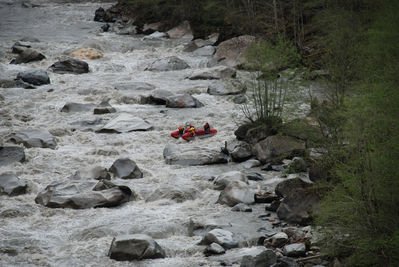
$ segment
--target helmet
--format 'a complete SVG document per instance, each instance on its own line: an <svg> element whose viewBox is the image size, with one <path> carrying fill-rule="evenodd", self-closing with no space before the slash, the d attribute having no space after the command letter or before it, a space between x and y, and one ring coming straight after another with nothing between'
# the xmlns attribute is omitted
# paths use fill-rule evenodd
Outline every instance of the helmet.
<svg viewBox="0 0 399 267"><path fill-rule="evenodd" d="M183 129L180 125L178 128L179 130Z"/></svg>

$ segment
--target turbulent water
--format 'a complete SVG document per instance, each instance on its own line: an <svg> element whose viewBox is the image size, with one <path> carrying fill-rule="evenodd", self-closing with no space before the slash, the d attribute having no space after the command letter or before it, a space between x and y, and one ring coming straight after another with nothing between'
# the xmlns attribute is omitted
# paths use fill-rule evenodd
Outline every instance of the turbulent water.
<svg viewBox="0 0 399 267"><path fill-rule="evenodd" d="M34 69L46 69L67 52L80 47L91 46L103 50L104 58L89 61L90 73L78 75L49 73L51 83L30 91L20 88L0 89L0 93L6 99L0 107L0 143L7 144L7 136L11 133L29 127L48 130L55 135L58 144L57 149L30 148L25 150L27 161L0 168L0 172L12 171L28 183L28 193L17 197L0 196L0 266L220 266L217 257L205 257L203 253L204 247L196 245L202 237L188 235L189 220L206 220L217 225L230 226L237 233L249 236L261 227L271 228L271 224L258 218L264 211L263 205L253 205L254 212L249 214L231 212L229 207L215 203L220 192L212 189L210 178L230 170L244 170L241 164L233 163L208 166L188 167L167 165L163 158L163 149L168 144L177 144L181 146L200 146L219 149L227 141L234 139L233 133L243 116L238 105L234 104L229 96L213 96L206 93L207 86L213 81L192 81L184 78L194 70L206 66L209 58L183 52L184 42L177 40L142 41L142 36L123 36L112 33L103 33L100 29L101 23L93 21L94 12L99 6L108 7L113 3L80 1L34 1L40 5L34 8L23 8L20 1L0 0L0 78L14 79L19 71ZM139 200L128 202L119 207L80 210L48 208L34 203L37 193L53 181L64 181L79 168L93 166L110 167L115 160L122 157L128 157L136 162L145 175L143 179L117 181L131 187L139 196ZM99 103L105 97L109 97L111 105L116 108L118 113L125 112L144 119L155 126L152 131L115 134L100 134L75 130L71 123L82 120L103 118L104 122L116 116L115 114L95 115L88 112L68 113L59 112L66 102ZM173 92L190 92L206 106L196 109L170 109L163 106L135 104L124 104L119 91L115 90L114 85L133 81L146 82ZM144 233L153 237L166 251L167 258L134 262L118 262L110 259L107 255L113 237L118 235ZM43 61L17 65L8 64L13 56L9 52L13 44L25 36L36 37L41 41L32 47L47 56ZM207 121L218 130L217 136L188 143L170 138L170 132L187 121L201 127ZM180 71L154 72L143 70L154 60L172 55L177 56L187 62L192 68ZM146 201L155 190L174 187L191 192L197 192L196 198L181 202L166 198L155 201ZM267 178L261 185L265 190L280 180L278 173L261 171L254 167ZM257 184L252 182L251 186L256 191Z"/></svg>

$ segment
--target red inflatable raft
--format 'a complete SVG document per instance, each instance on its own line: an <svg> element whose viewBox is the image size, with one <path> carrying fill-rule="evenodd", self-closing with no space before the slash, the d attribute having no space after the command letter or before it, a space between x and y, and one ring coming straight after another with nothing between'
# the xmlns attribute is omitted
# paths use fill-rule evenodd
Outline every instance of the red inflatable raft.
<svg viewBox="0 0 399 267"><path fill-rule="evenodd" d="M197 129L196 131L195 129L195 133L194 137L190 132L185 131L183 135L180 134L179 131L175 131L171 133L171 135L172 137L177 139L181 136L184 140L189 141L194 140L196 137L201 138L206 138L214 136L217 132L217 130L215 129L210 129L209 133L205 133L205 130L203 129Z"/></svg>

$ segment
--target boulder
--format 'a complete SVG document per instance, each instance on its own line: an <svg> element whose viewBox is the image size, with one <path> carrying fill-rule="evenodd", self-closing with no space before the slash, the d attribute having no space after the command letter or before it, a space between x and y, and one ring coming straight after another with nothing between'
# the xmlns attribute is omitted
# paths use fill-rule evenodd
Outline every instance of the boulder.
<svg viewBox="0 0 399 267"><path fill-rule="evenodd" d="M102 58L103 56L103 54L97 49L90 47L86 47L84 48L80 48L70 53L69 56L79 59L88 59L92 60Z"/></svg>
<svg viewBox="0 0 399 267"><path fill-rule="evenodd" d="M142 33L151 35L152 33L156 32L161 31L164 26L165 25L161 22L156 22L154 23L144 24L142 29ZM164 34L167 36L167 34L163 33Z"/></svg>
<svg viewBox="0 0 399 267"><path fill-rule="evenodd" d="M137 26L133 25L133 21L128 21L126 22L122 20L118 20L112 25L111 30L114 32L119 35L135 35L137 32Z"/></svg>
<svg viewBox="0 0 399 267"><path fill-rule="evenodd" d="M246 62L245 55L247 49L256 41L254 36L245 35L230 39L220 43L217 48L213 58L213 62L209 63L212 65L216 64L220 64L232 67L240 66Z"/></svg>
<svg viewBox="0 0 399 267"><path fill-rule="evenodd" d="M280 197L284 198L290 195L292 191L298 188L307 188L313 185L310 183L308 183L299 178L296 178L292 179L286 180L282 182L278 183L275 189L275 193Z"/></svg>
<svg viewBox="0 0 399 267"><path fill-rule="evenodd" d="M146 200L147 202L156 201L162 199L167 199L175 201L178 203L181 203L187 200L193 200L199 197L200 196L200 192L195 188L182 188L175 186L163 186L161 187L156 189Z"/></svg>
<svg viewBox="0 0 399 267"><path fill-rule="evenodd" d="M165 38L167 37L167 34L163 32L160 32L156 31L148 35L143 37L143 40L153 40Z"/></svg>
<svg viewBox="0 0 399 267"><path fill-rule="evenodd" d="M271 237L268 241L268 244L269 242L271 246L276 247L281 247L286 244L289 240L289 238L287 234L283 232L280 232Z"/></svg>
<svg viewBox="0 0 399 267"><path fill-rule="evenodd" d="M30 148L34 147L47 148L55 149L57 144L56 143L54 136L49 133L49 132L44 130L30 129L27 129L20 131L11 135L9 139L10 141L15 143L18 144L23 144L25 147Z"/></svg>
<svg viewBox="0 0 399 267"><path fill-rule="evenodd" d="M228 205L228 206L232 207L239 203L250 204L254 203L255 199L254 198L254 193L248 186L245 182L239 181L234 181L229 183L226 187L220 194L217 203L224 204Z"/></svg>
<svg viewBox="0 0 399 267"><path fill-rule="evenodd" d="M160 89L156 89L151 92L151 93L147 98L146 102L150 103L151 104L164 105L167 103L168 97L170 97L175 96L171 92L166 90Z"/></svg>
<svg viewBox="0 0 399 267"><path fill-rule="evenodd" d="M0 174L0 195L2 194L6 194L10 196L14 196L26 193L27 185L24 181L18 178L15 174L8 172L9 173L4 173Z"/></svg>
<svg viewBox="0 0 399 267"><path fill-rule="evenodd" d="M206 256L222 254L225 253L225 249L220 245L216 243L212 243L205 249L204 253Z"/></svg>
<svg viewBox="0 0 399 267"><path fill-rule="evenodd" d="M135 195L131 190L131 189L125 186L119 186L105 180L99 181L77 181L55 182L49 185L37 195L34 202L52 208L64 208L83 209L101 207L114 207L131 200Z"/></svg>
<svg viewBox="0 0 399 267"><path fill-rule="evenodd" d="M217 178L213 181L214 189L217 190L221 190L225 189L230 182L237 181L241 181L247 183L248 183L248 179L246 177L242 172L238 171L229 171L231 172L224 173L216 177Z"/></svg>
<svg viewBox="0 0 399 267"><path fill-rule="evenodd" d="M236 71L234 68L223 66L218 66L216 67L194 71L190 76L186 77L191 80L214 80L232 78L236 77Z"/></svg>
<svg viewBox="0 0 399 267"><path fill-rule="evenodd" d="M199 100L188 94L176 94L178 95L173 95L168 97L166 101L166 107L175 108L199 108L204 106Z"/></svg>
<svg viewBox="0 0 399 267"><path fill-rule="evenodd" d="M272 267L300 267L300 266L294 259L287 257L280 257L277 259L277 263ZM312 266L315 267L317 266ZM320 265L319 267L321 267Z"/></svg>
<svg viewBox="0 0 399 267"><path fill-rule="evenodd" d="M284 246L283 250L283 254L286 256L293 257L305 256L306 252L306 248L305 244L301 243L294 243L296 244L291 244Z"/></svg>
<svg viewBox="0 0 399 267"><path fill-rule="evenodd" d="M155 86L151 84L143 82L132 82L130 83L119 83L114 85L114 86L116 90L125 91L150 91L155 89Z"/></svg>
<svg viewBox="0 0 399 267"><path fill-rule="evenodd" d="M25 160L25 156L24 149L20 147L6 147L0 146L0 167L3 166L5 166L11 164L15 162L24 162Z"/></svg>
<svg viewBox="0 0 399 267"><path fill-rule="evenodd" d="M229 154L234 162L242 162L247 160L252 157L252 150L251 146L247 143L242 141L233 141L233 142L227 144L227 150Z"/></svg>
<svg viewBox="0 0 399 267"><path fill-rule="evenodd" d="M94 21L103 22L115 22L117 17L119 17L119 12L117 7L112 7L106 10L105 10L101 7L95 11L95 14Z"/></svg>
<svg viewBox="0 0 399 267"><path fill-rule="evenodd" d="M160 59L155 61L148 67L144 70L155 71L167 71L180 70L190 68L190 67L186 62L179 58L175 56L170 56L172 57L168 57Z"/></svg>
<svg viewBox="0 0 399 267"><path fill-rule="evenodd" d="M113 177L124 179L131 179L142 178L143 174L134 161L131 160L127 158L121 158L117 160L116 160L110 168L109 171L110 172L115 176Z"/></svg>
<svg viewBox="0 0 399 267"><path fill-rule="evenodd" d="M19 53L18 57L10 62L10 64L17 64L26 63L43 60L43 59L47 58L44 55L33 49L29 48L25 48Z"/></svg>
<svg viewBox="0 0 399 267"><path fill-rule="evenodd" d="M34 71L26 71L18 73L16 80L20 80L26 83L34 85L38 85L50 84L50 79L47 73L47 72L40 70L36 70Z"/></svg>
<svg viewBox="0 0 399 267"><path fill-rule="evenodd" d="M109 28L110 30L110 25L111 24L107 23L103 25L102 24L101 28L103 31L104 32L108 32Z"/></svg>
<svg viewBox="0 0 399 267"><path fill-rule="evenodd" d="M259 173L253 172L249 172L251 173L247 173L247 175L246 175L248 180L257 181L263 181L264 179L263 175Z"/></svg>
<svg viewBox="0 0 399 267"><path fill-rule="evenodd" d="M263 140L257 143L253 148L253 152L256 156L262 163L275 162L281 161L282 159L296 156L297 155L305 155L305 143L298 139L291 137L274 135L276 136L270 136Z"/></svg>
<svg viewBox="0 0 399 267"><path fill-rule="evenodd" d="M241 163L242 166L246 169L248 169L260 166L261 165L260 161L259 161L255 159L250 159L246 161Z"/></svg>
<svg viewBox="0 0 399 267"><path fill-rule="evenodd" d="M281 202L280 200L276 200L272 201L270 204L266 204L265 209L267 211L269 211L276 212Z"/></svg>
<svg viewBox="0 0 399 267"><path fill-rule="evenodd" d="M124 133L134 131L146 131L152 129L152 125L151 125L143 119L139 118L127 113L124 113L113 119L104 126L95 132L102 133Z"/></svg>
<svg viewBox="0 0 399 267"><path fill-rule="evenodd" d="M51 70L55 73L64 74L70 73L75 74L89 73L89 68L88 64L84 61L77 59L72 58L68 58L68 59L61 60L56 62L48 68Z"/></svg>
<svg viewBox="0 0 399 267"><path fill-rule="evenodd" d="M243 203L238 203L240 204L236 204L231 210L231 211L242 212L252 212L252 208L251 208L247 205Z"/></svg>
<svg viewBox="0 0 399 267"><path fill-rule="evenodd" d="M12 53L19 54L21 54L25 49L30 48L31 48L31 44L28 42L21 42L19 41L17 42L13 45L11 49L12 49Z"/></svg>
<svg viewBox="0 0 399 267"><path fill-rule="evenodd" d="M184 22L168 31L167 32L168 37L174 39L180 38L191 39L193 38L193 34L191 29L190 24L188 21L184 21Z"/></svg>
<svg viewBox="0 0 399 267"><path fill-rule="evenodd" d="M227 249L238 247L238 243L235 239L232 233L226 230L220 229L214 229L210 231L204 236L204 237L201 242L201 244L204 244L208 245L214 243L218 244Z"/></svg>
<svg viewBox="0 0 399 267"><path fill-rule="evenodd" d="M272 203L272 202L277 200L280 198L277 195L269 192L257 192L255 195L255 202L258 203Z"/></svg>
<svg viewBox="0 0 399 267"><path fill-rule="evenodd" d="M113 239L111 245L108 255L111 259L122 261L127 261L148 259L165 258L165 254L164 250L160 247L158 243L153 240L150 236L143 234L136 234L132 235L128 235L118 236Z"/></svg>
<svg viewBox="0 0 399 267"><path fill-rule="evenodd" d="M116 111L116 109L112 107L109 103L109 99L107 98L103 100L98 106L94 108L93 112L95 115L102 114L115 113Z"/></svg>
<svg viewBox="0 0 399 267"><path fill-rule="evenodd" d="M212 83L212 84L208 86L207 93L211 95L233 95L242 94L245 89L246 88L243 88L238 84L215 83Z"/></svg>
<svg viewBox="0 0 399 267"><path fill-rule="evenodd" d="M277 258L276 253L272 250L269 249L262 252L255 256L247 255L243 257L241 262L240 267L258 267L273 266L277 262Z"/></svg>
<svg viewBox="0 0 399 267"><path fill-rule="evenodd" d="M300 157L294 157L290 163L288 165L288 173L292 173L305 172L307 171L307 165L304 159Z"/></svg>
<svg viewBox="0 0 399 267"><path fill-rule="evenodd" d="M69 102L64 105L60 111L61 112L67 112L65 113L74 112L82 112L93 111L96 106L96 105L88 103L89 104L79 103Z"/></svg>
<svg viewBox="0 0 399 267"><path fill-rule="evenodd" d="M215 52L216 49L212 46L205 46L200 48L199 48L194 51L193 54L199 56L212 56Z"/></svg>
<svg viewBox="0 0 399 267"><path fill-rule="evenodd" d="M228 163L228 156L220 152L220 150L212 149L204 147L194 147L185 145L179 146L172 144L173 145L168 145L164 148L163 155L166 163L172 165L194 166L203 165L217 164L222 163Z"/></svg>
<svg viewBox="0 0 399 267"><path fill-rule="evenodd" d="M246 103L248 99L247 98L245 94L240 94L236 96L233 99L233 103L238 104L242 104Z"/></svg>

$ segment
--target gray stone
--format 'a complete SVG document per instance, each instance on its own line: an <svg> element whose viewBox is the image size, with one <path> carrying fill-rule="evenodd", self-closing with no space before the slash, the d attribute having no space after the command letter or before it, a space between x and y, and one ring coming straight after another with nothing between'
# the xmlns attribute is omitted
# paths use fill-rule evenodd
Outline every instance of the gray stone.
<svg viewBox="0 0 399 267"><path fill-rule="evenodd" d="M164 250L160 247L158 243L153 240L150 236L143 234L136 234L132 235L128 235L118 236L113 239L111 245L108 255L111 259L114 259L120 261L124 261L139 260L148 259L165 258L165 254Z"/></svg>
<svg viewBox="0 0 399 267"><path fill-rule="evenodd" d="M180 70L190 68L190 67L186 62L179 58L175 56L170 56L172 57L168 57L154 61L146 70L153 71L167 71Z"/></svg>
<svg viewBox="0 0 399 267"><path fill-rule="evenodd" d="M44 130L30 129L26 129L11 135L9 139L10 141L15 143L18 144L23 144L25 147L30 148L34 147L47 148L55 149L57 144L56 143L54 136L52 136L49 132Z"/></svg>
<svg viewBox="0 0 399 267"><path fill-rule="evenodd" d="M251 146L247 143L243 141L234 141L227 144L227 150L232 158L233 161L238 162L242 162L248 160L252 155L252 153Z"/></svg>
<svg viewBox="0 0 399 267"><path fill-rule="evenodd" d="M225 253L225 249L220 245L216 243L213 243L209 245L204 252L206 256L212 255L216 255Z"/></svg>
<svg viewBox="0 0 399 267"><path fill-rule="evenodd" d="M165 105L167 102L168 98L174 96L171 92L166 90L160 89L157 89L153 90L147 100L148 103L161 105Z"/></svg>
<svg viewBox="0 0 399 267"><path fill-rule="evenodd" d="M284 246L283 250L283 254L286 256L293 257L305 256L306 252L306 248L305 244L301 243L294 243L296 244L291 244Z"/></svg>
<svg viewBox="0 0 399 267"><path fill-rule="evenodd" d="M284 197L282 198L289 196L295 189L300 188L307 188L313 185L310 183L306 182L299 178L295 178L293 179L286 180L282 182L278 183L275 189L275 193L280 197Z"/></svg>
<svg viewBox="0 0 399 267"><path fill-rule="evenodd" d="M184 21L179 25L166 32L169 37L170 38L175 39L180 38L189 39L191 40L193 38L193 34L191 29L190 24L188 21Z"/></svg>
<svg viewBox="0 0 399 267"><path fill-rule="evenodd" d="M130 201L135 194L127 186L118 186L110 182L106 182L106 180L99 181L78 181L56 182L49 185L37 195L34 202L52 208L64 208L83 209L101 207L114 207L126 202Z"/></svg>
<svg viewBox="0 0 399 267"><path fill-rule="evenodd" d="M166 163L172 165L194 166L201 165L206 165L224 163L228 163L228 157L224 154L219 151L221 150L212 149L204 147L189 147L185 145L179 146L173 144L171 145L167 145L163 151L163 155Z"/></svg>
<svg viewBox="0 0 399 267"><path fill-rule="evenodd" d="M242 172L238 171L229 171L231 172L224 173L216 177L214 181L213 182L215 191L216 190L221 190L225 189L230 182L235 181L241 181L247 183L248 183L248 179L246 177Z"/></svg>
<svg viewBox="0 0 399 267"><path fill-rule="evenodd" d="M67 112L65 113L74 112L86 112L90 111L92 112L96 106L95 104L87 103L79 103L69 102L64 105L60 111L61 112Z"/></svg>
<svg viewBox="0 0 399 267"><path fill-rule="evenodd" d="M243 203L238 203L240 204L236 204L231 210L231 211L244 212L252 212L252 208L251 208L247 205Z"/></svg>
<svg viewBox="0 0 399 267"><path fill-rule="evenodd" d="M262 267L271 266L276 263L277 259L277 257L275 253L271 250L266 250L255 256L247 255L243 257L241 263L240 267Z"/></svg>
<svg viewBox="0 0 399 267"><path fill-rule="evenodd" d="M95 132L102 133L122 133L134 131L146 131L152 129L152 125L140 118L132 116L131 114L124 113L113 119L104 126Z"/></svg>
<svg viewBox="0 0 399 267"><path fill-rule="evenodd" d="M260 166L261 164L261 162L255 159L250 159L246 161L241 163L242 166L246 169L248 169Z"/></svg>
<svg viewBox="0 0 399 267"><path fill-rule="evenodd" d="M228 206L232 207L239 203L250 204L254 203L255 199L254 198L254 192L250 189L246 183L239 181L234 181L229 183L225 189L220 193L217 203L224 204L228 205Z"/></svg>
<svg viewBox="0 0 399 267"><path fill-rule="evenodd" d="M191 80L209 80L233 78L236 76L236 70L233 68L228 67L224 66L219 66L215 67L201 70L195 71L190 75L187 78Z"/></svg>
<svg viewBox="0 0 399 267"><path fill-rule="evenodd" d="M31 48L31 44L28 42L23 42L19 41L15 43L12 47L12 53L18 54L22 53L25 49L30 48Z"/></svg>
<svg viewBox="0 0 399 267"><path fill-rule="evenodd" d="M116 109L114 108L108 103L109 99L104 99L98 106L94 108L93 113L99 115L97 114L102 114L115 113L116 111Z"/></svg>
<svg viewBox="0 0 399 267"><path fill-rule="evenodd" d="M81 168L75 172L76 173L69 178L71 179L78 180L82 179L83 180L95 179L96 180L104 180L102 179L110 180L111 178L110 174L109 173L106 168L98 166L94 166L96 167L91 167Z"/></svg>
<svg viewBox="0 0 399 267"><path fill-rule="evenodd" d="M204 106L199 100L188 94L180 94L176 95L173 95L168 97L166 103L166 107L177 108L199 108Z"/></svg>
<svg viewBox="0 0 399 267"><path fill-rule="evenodd" d="M27 63L35 61L39 61L45 59L46 57L42 54L35 50L30 48L25 48L19 53L18 57L10 62L10 64L16 64Z"/></svg>
<svg viewBox="0 0 399 267"><path fill-rule="evenodd" d="M288 235L286 233L282 232L276 234L269 239L270 244L274 247L280 247L286 244L289 240Z"/></svg>
<svg viewBox="0 0 399 267"><path fill-rule="evenodd" d="M201 242L201 244L209 244L216 243L227 249L238 247L238 243L233 236L233 233L230 232L222 229L214 229L212 230L206 234Z"/></svg>
<svg viewBox="0 0 399 267"><path fill-rule="evenodd" d="M307 170L307 165L304 159L300 157L294 157L290 163L288 165L288 172L291 173L306 172Z"/></svg>
<svg viewBox="0 0 399 267"><path fill-rule="evenodd" d="M29 84L35 85L39 85L50 84L50 79L47 73L47 72L40 70L37 70L33 71L26 71L18 73L17 78L15 79L20 80Z"/></svg>
<svg viewBox="0 0 399 267"><path fill-rule="evenodd" d="M168 199L178 202L176 203L181 203L187 200L193 200L199 197L200 196L200 192L195 188L183 188L175 186L163 186L161 187L156 189L146 200L147 202L156 201L162 199Z"/></svg>
<svg viewBox="0 0 399 267"><path fill-rule="evenodd" d="M4 147L0 146L0 166L5 166L11 164L15 162L24 162L25 160L25 156L24 149L20 147Z"/></svg>
<svg viewBox="0 0 399 267"><path fill-rule="evenodd" d="M109 170L116 178L127 179L131 179L142 178L143 174L134 161L131 160L127 158L123 158L116 160L110 168Z"/></svg>
<svg viewBox="0 0 399 267"><path fill-rule="evenodd" d="M211 95L235 95L243 93L244 90L246 89L237 83L228 84L226 83L212 83L212 84L208 86L207 93Z"/></svg>
<svg viewBox="0 0 399 267"><path fill-rule="evenodd" d="M11 173L7 172L9 173L4 173L0 174L0 195L2 194L6 194L10 196L14 196L26 193L27 185L24 181L18 178L15 174Z"/></svg>
<svg viewBox="0 0 399 267"><path fill-rule="evenodd" d="M88 64L84 61L77 59L73 58L70 58L62 60L56 62L48 68L51 70L55 73L61 74L65 74L69 73L76 74L88 73L89 72L89 68Z"/></svg>
<svg viewBox="0 0 399 267"><path fill-rule="evenodd" d="M236 104L243 104L247 102L247 97L243 94L239 94L241 95L238 95L233 98L233 102Z"/></svg>
<svg viewBox="0 0 399 267"><path fill-rule="evenodd" d="M280 257L277 259L277 263L271 267L300 267L300 266L294 259L287 257ZM315 267L317 266L313 266L311 267Z"/></svg>
<svg viewBox="0 0 399 267"><path fill-rule="evenodd" d="M205 46L200 48L199 48L194 51L193 54L199 56L211 56L215 53L216 49L212 46Z"/></svg>
<svg viewBox="0 0 399 267"><path fill-rule="evenodd" d="M265 180L264 179L264 178L262 174L254 172L250 172L252 173L248 173L247 176L248 180L259 181Z"/></svg>

